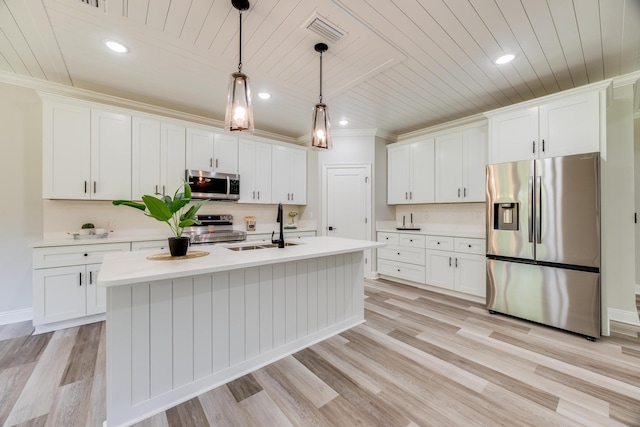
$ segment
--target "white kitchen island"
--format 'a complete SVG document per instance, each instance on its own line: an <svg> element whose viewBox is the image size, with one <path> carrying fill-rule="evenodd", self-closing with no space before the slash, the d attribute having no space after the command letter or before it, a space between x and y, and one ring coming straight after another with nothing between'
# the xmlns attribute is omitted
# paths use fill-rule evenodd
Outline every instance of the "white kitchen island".
<svg viewBox="0 0 640 427"><path fill-rule="evenodd" d="M107 288L107 421L108 427L132 424L361 323L364 319L364 278L363 251L385 245L381 243L328 237L296 238L297 245L287 247L236 251L228 248L239 244L191 247L190 251L208 251L209 255L199 258L166 261L146 259L153 253L148 251L110 254L105 256L97 283Z"/></svg>

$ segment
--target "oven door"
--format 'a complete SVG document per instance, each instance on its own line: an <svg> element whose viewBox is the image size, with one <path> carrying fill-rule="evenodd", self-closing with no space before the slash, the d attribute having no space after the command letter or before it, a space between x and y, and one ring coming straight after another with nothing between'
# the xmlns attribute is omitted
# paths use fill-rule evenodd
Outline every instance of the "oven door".
<svg viewBox="0 0 640 427"><path fill-rule="evenodd" d="M186 182L190 185L193 199L224 200L238 200L240 192L239 183L239 175L219 173L206 171L186 170L185 177Z"/></svg>

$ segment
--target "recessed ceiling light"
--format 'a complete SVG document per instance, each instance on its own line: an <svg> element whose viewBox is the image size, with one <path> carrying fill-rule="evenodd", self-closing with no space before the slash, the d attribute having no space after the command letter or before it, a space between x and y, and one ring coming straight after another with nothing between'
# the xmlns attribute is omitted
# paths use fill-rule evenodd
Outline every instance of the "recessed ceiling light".
<svg viewBox="0 0 640 427"><path fill-rule="evenodd" d="M269 93L265 92L261 92L257 94L260 98L265 100L270 98L272 96Z"/></svg>
<svg viewBox="0 0 640 427"><path fill-rule="evenodd" d="M495 63L501 65L511 62L515 57L515 55L513 54L506 54L502 56L501 56L495 60Z"/></svg>
<svg viewBox="0 0 640 427"><path fill-rule="evenodd" d="M343 120L345 119L341 120L338 122L340 125L344 125L343 126L348 124L350 122L347 120Z"/></svg>
<svg viewBox="0 0 640 427"><path fill-rule="evenodd" d="M104 43L109 49L115 52L120 53L125 53L129 52L129 49L121 43L110 40L105 40Z"/></svg>

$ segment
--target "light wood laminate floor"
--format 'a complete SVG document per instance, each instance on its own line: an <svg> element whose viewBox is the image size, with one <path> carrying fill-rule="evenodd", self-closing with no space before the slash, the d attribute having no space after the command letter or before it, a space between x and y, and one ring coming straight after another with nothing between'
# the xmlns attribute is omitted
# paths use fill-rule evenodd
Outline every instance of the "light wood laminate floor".
<svg viewBox="0 0 640 427"><path fill-rule="evenodd" d="M569 333L503 316L490 314L479 304L381 280L366 282L366 323L179 405L138 424L142 426L430 426L640 426L640 341L637 328L624 328L594 343ZM0 426L100 426L105 417L105 322L34 336L18 336L31 332L28 324L0 327Z"/></svg>

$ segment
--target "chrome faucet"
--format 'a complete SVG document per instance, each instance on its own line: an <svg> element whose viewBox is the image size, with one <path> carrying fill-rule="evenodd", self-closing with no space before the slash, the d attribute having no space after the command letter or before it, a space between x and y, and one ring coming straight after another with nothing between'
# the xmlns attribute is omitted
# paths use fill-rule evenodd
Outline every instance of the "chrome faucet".
<svg viewBox="0 0 640 427"><path fill-rule="evenodd" d="M279 239L274 241L274 237L275 231L272 231L272 235L271 242L274 244L278 243L278 248L284 248L285 246L284 236L283 223L283 208L282 203L279 203L278 208L277 217L276 221L280 224L279 227Z"/></svg>

